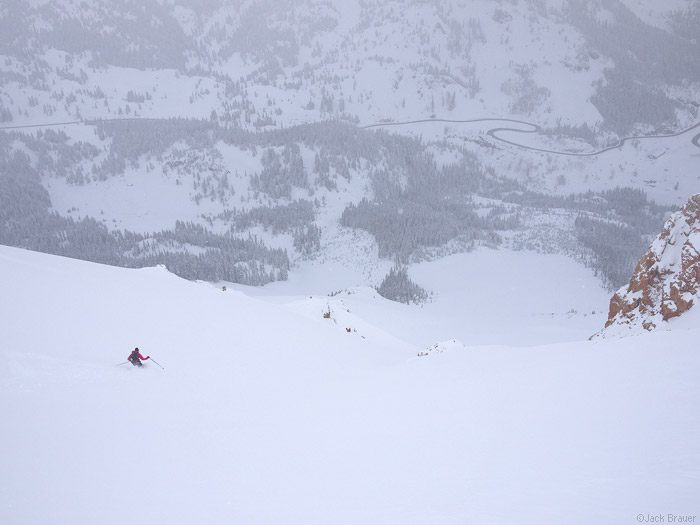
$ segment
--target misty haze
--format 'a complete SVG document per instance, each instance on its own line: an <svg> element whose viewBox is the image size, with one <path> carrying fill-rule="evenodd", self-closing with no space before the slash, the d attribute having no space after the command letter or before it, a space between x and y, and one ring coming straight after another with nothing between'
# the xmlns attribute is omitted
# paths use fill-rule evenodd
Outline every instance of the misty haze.
<svg viewBox="0 0 700 525"><path fill-rule="evenodd" d="M700 523L700 307L695 306L700 285L700 0L3 0L0 4L0 411L0 522L14 525L48 523L518 524Z"/></svg>

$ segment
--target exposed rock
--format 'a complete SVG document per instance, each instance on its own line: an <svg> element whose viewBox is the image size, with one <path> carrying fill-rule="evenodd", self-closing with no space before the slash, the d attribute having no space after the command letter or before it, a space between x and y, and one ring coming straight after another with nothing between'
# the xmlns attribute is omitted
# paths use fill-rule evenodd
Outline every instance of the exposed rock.
<svg viewBox="0 0 700 525"><path fill-rule="evenodd" d="M608 319L605 330L596 335L604 335L616 327L633 327L640 326L647 330L653 330L673 318L680 316L689 310L698 299L698 290L700 286L700 193L692 197L686 205L667 220L662 232L639 262L628 285L619 289L611 299Z"/></svg>

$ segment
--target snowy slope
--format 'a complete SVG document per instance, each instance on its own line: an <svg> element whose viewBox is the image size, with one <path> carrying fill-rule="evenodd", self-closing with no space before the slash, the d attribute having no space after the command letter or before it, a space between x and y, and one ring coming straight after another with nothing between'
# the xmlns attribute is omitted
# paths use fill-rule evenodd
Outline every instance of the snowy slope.
<svg viewBox="0 0 700 525"><path fill-rule="evenodd" d="M443 351L416 358L422 348L398 341L375 325L363 338L322 317L321 302L305 310L297 304L275 305L206 284L185 282L160 269L126 270L0 247L0 410L3 415L0 450L0 522L16 524L57 523L333 523L422 524L461 523L628 523L640 513L698 514L697 495L700 485L700 406L698 327L613 341L580 342L523 348L440 344ZM136 344L166 367L115 367Z"/></svg>
<svg viewBox="0 0 700 525"><path fill-rule="evenodd" d="M622 0L624 4L634 12L641 19L648 24L665 29L669 27L669 16L675 12L684 12L692 5L694 0L672 0L661 2L650 2L647 0Z"/></svg>
<svg viewBox="0 0 700 525"><path fill-rule="evenodd" d="M250 128L293 125L332 117L359 119L362 123L430 117L530 115L542 124L597 124L602 117L590 100L605 68L614 66L613 60L595 51L596 46L567 18L567 2L552 0L509 2L498 0L424 2L419 0L374 2L302 0L273 3L257 1L200 3L176 2L143 4L137 10L127 3L74 0L32 8L30 3L14 6L0 17L3 26L26 25L29 37L10 33L0 54L4 81L0 86L0 118L17 125L99 118L140 117L172 117L209 118L214 110L218 119ZM667 27L669 14L693 5L688 1L624 0L624 4L645 23ZM685 105L682 118L688 118L688 102L695 100L693 86L673 95ZM543 89L531 108L517 105L521 95ZM601 19L615 19L598 1L589 8ZM76 43L66 36L80 27L85 37Z"/></svg>

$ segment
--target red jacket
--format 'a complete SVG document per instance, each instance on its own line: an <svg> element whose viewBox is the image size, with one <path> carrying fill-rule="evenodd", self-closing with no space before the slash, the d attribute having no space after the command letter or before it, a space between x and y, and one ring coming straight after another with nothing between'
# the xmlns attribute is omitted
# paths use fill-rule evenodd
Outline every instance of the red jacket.
<svg viewBox="0 0 700 525"><path fill-rule="evenodd" d="M145 360L149 359L149 356L145 357L140 354L140 351L135 350L130 354L129 358L131 358L136 353L141 360Z"/></svg>

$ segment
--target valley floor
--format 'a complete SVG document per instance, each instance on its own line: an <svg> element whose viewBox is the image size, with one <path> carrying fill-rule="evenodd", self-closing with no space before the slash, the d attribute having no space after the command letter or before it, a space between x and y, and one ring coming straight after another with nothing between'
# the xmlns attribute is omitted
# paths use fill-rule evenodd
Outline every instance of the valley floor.
<svg viewBox="0 0 700 525"><path fill-rule="evenodd" d="M423 347L438 341L456 338L469 345L489 345L530 346L584 340L600 330L606 322L611 293L603 288L593 272L563 255L547 255L524 251L480 249L474 252L449 256L438 260L410 266L409 273L412 279L433 295L424 305L405 305L384 300L372 289L366 286L367 276L357 269L363 264L348 251L346 262L323 263L307 262L292 270L288 281L271 283L263 287L250 287L225 283L249 295L274 303L300 303L310 294L323 297L333 295L327 302L331 305L342 302L357 317L378 326L410 344ZM380 274L380 269L372 269L375 281Z"/></svg>

